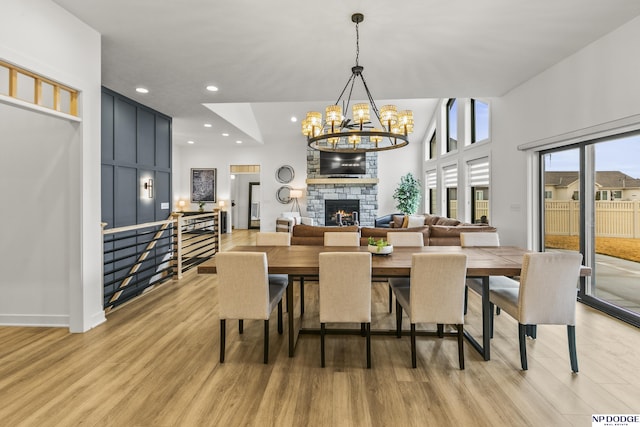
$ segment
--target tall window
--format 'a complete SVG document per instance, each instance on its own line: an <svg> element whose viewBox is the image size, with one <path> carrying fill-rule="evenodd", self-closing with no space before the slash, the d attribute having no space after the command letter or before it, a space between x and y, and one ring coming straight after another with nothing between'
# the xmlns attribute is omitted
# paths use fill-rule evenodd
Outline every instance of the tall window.
<svg viewBox="0 0 640 427"><path fill-rule="evenodd" d="M489 105L486 103L472 98L471 103L471 137L470 142L473 143L486 140L489 138Z"/></svg>
<svg viewBox="0 0 640 427"><path fill-rule="evenodd" d="M583 142L569 149L561 148L541 153L542 176L544 191L554 191L554 199L542 201L543 207L544 231L543 238L545 250L578 250L584 254L586 264L592 268L592 274L579 289L578 295L583 302L636 325L640 325L640 289L637 278L640 274L640 233L637 227L637 219L640 214L640 133L616 136L603 140Z"/></svg>
<svg viewBox="0 0 640 427"><path fill-rule="evenodd" d="M443 170L443 181L446 193L446 216L450 218L457 218L457 204L458 196L457 198L458 175L457 164L452 166L446 167Z"/></svg>
<svg viewBox="0 0 640 427"><path fill-rule="evenodd" d="M489 213L489 162L488 157L468 162L468 173L471 198L471 218L473 223L488 223L490 218Z"/></svg>
<svg viewBox="0 0 640 427"><path fill-rule="evenodd" d="M429 142L429 159L434 159L437 157L436 146L437 148L436 136L436 132L434 131L431 138Z"/></svg>
<svg viewBox="0 0 640 427"><path fill-rule="evenodd" d="M457 99L450 99L447 104L447 152L451 152L457 150L458 145L458 141L457 128L458 128Z"/></svg>
<svg viewBox="0 0 640 427"><path fill-rule="evenodd" d="M437 174L435 170L427 171L425 178L426 188L427 192L426 197L426 205L428 209L428 213L433 215L437 214Z"/></svg>

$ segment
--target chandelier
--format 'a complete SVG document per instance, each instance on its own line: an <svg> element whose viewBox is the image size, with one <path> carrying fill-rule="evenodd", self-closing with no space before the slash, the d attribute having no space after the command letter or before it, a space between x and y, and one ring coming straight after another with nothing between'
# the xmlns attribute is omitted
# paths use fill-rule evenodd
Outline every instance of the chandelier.
<svg viewBox="0 0 640 427"><path fill-rule="evenodd" d="M355 65L351 69L352 73L334 105L326 106L324 120L320 112L308 112L306 117L302 122L302 132L307 138L308 146L317 150L331 152L369 152L390 150L404 147L409 143L408 134L413 132L413 112L409 110L398 111L396 105L385 105L378 109L372 96L362 73L364 68L359 65L359 35L358 26L364 19L364 14L356 13L350 18L356 25L356 56ZM368 99L368 103L357 103L352 106L352 118L344 117L343 112L348 112L354 85L358 79L361 81ZM348 96L343 100L346 90L349 89Z"/></svg>

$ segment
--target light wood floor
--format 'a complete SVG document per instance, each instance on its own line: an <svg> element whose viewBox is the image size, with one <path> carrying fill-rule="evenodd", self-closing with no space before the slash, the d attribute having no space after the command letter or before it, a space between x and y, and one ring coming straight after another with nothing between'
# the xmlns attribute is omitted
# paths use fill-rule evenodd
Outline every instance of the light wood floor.
<svg viewBox="0 0 640 427"><path fill-rule="evenodd" d="M640 413L640 332L634 328L579 304L577 330L579 374L571 374L564 326L539 326L537 340L529 340L529 371L520 372L516 323L505 314L496 318L496 330L492 345L492 361L484 362L471 346L465 345L466 371L458 370L456 340L425 337L418 340L418 369L411 369L409 339L378 336L372 338L372 370L366 370L364 339L357 336L327 336L327 368L320 368L319 336L300 336L295 357L288 358L286 320L284 335L279 336L272 321L270 364L262 364L262 322L245 321L245 335L238 336L236 321L228 325L226 363L218 364L219 340L215 275L199 276L192 270L181 281L172 282L110 313L106 323L84 334L69 334L65 329L0 327L0 426L9 426L303 426L525 426L589 426L591 413ZM376 283L373 294L374 327L393 327L395 317L386 312L387 287ZM304 323L317 323L317 287L308 285ZM479 297L472 295L466 327L476 335L480 326ZM253 243L253 233L235 229L232 240L227 234L222 246Z"/></svg>

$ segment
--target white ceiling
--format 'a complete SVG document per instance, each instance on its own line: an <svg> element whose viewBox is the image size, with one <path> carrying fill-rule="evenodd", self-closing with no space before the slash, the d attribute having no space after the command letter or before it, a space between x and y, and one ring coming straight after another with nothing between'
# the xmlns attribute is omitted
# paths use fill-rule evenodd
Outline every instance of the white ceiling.
<svg viewBox="0 0 640 427"><path fill-rule="evenodd" d="M355 11L366 15L360 27L360 60L367 83L378 105L383 105L383 99L396 99L400 108L414 108L416 117L416 135L422 135L438 97L487 97L500 96L561 60L640 14L640 0L404 0L400 1L340 0L311 1L291 0L262 1L258 0L53 0L102 34L102 81L104 86L173 117L174 144L181 145L192 139L198 144L233 145L238 138L249 144L260 144L271 136L300 138L299 123L290 123L290 118L335 102L350 74L355 61L355 27L350 18ZM143 96L134 91L136 86L146 86L151 92ZM210 83L220 88L219 92L207 92L204 87ZM242 116L241 111L253 111L254 117ZM213 124L213 128L204 128L204 122ZM220 136L223 131L231 133L229 137Z"/></svg>

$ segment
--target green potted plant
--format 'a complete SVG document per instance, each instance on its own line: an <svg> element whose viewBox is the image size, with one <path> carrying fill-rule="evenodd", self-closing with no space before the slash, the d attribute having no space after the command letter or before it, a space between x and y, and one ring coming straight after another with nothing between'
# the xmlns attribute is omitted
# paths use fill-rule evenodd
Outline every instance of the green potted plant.
<svg viewBox="0 0 640 427"><path fill-rule="evenodd" d="M204 203L204 201L200 201L198 204L199 208L199 212L204 212L205 201Z"/></svg>
<svg viewBox="0 0 640 427"><path fill-rule="evenodd" d="M383 238L381 238L376 242L373 237L368 237L368 249L372 254L381 255L386 255L392 253L394 247L390 243Z"/></svg>
<svg viewBox="0 0 640 427"><path fill-rule="evenodd" d="M410 215L416 213L420 203L421 195L420 189L421 187L420 181L415 178L411 173L409 173L402 177L399 185L394 192L392 197L397 201L396 207L398 210L406 215Z"/></svg>

